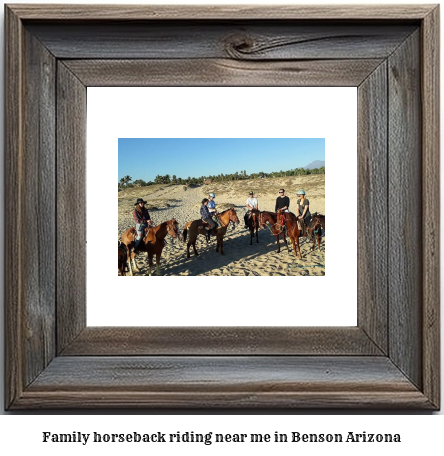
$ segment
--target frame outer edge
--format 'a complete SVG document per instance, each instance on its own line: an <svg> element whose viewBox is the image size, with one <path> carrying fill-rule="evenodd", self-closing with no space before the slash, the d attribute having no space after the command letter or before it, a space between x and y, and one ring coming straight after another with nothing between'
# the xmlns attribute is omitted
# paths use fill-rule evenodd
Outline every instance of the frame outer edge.
<svg viewBox="0 0 444 456"><path fill-rule="evenodd" d="M438 4L423 21L421 29L422 35L422 108L423 116L422 121L423 139L422 149L423 215L423 307L423 385L424 393L436 407L440 407L440 278L440 183L439 179L440 167L440 135L439 131L440 119L439 107L440 103L440 73L439 68L440 36L439 27L440 13Z"/></svg>
<svg viewBox="0 0 444 456"><path fill-rule="evenodd" d="M5 222L6 232L13 228L17 234L17 239L9 245L5 245L5 258L16 259L16 267L8 269L5 278L5 310L8 323L5 333L6 341L6 370L5 403L7 409L18 402L23 394L23 340L24 332L22 315L23 297L23 254L20 241L24 233L16 228L23 220L23 134L23 29L21 19L43 19L43 12L50 18L59 18L67 20L81 19L89 11L80 10L64 10L63 6L55 6L53 14L48 10L33 4L34 12L26 5L5 5L5 29L7 33L5 60L6 64L6 84L7 90L5 124L7 134L5 141L6 156L5 167L5 210L8 214L8 218ZM423 149L422 191L426 196L423 208L423 229L432 231L434 235L423 241L423 284L431 285L423 288L423 371L424 393L435 407L439 407L439 257L435 251L436 243L439 247L439 210L437 216L436 205L440 203L436 189L439 185L439 133L437 129L439 118L439 70L438 66L439 38L439 7L429 5L428 13L424 7L422 16L414 16L411 12L411 18L424 19L422 25L422 51L425 56L422 63L422 111ZM256 8L250 16L248 10L243 10L239 17L245 19L259 17ZM172 14L170 18L166 11L157 11L165 15L155 19L179 19ZM384 16L384 8L381 15L374 18L394 18L395 9L390 15ZM128 18L135 18L137 11L129 9ZM97 19L113 19L105 14L101 16L96 10ZM406 19L406 6L397 17ZM235 15L235 10L224 10L227 17ZM349 10L349 18L360 19L354 16L355 12ZM201 19L208 18L208 9ZM26 18L24 12L31 11L30 16ZM86 19L96 19L91 13ZM290 18L288 12L284 17ZM428 86L435 90L427 90Z"/></svg>
<svg viewBox="0 0 444 456"><path fill-rule="evenodd" d="M18 16L5 5L5 92L5 179L4 183L5 197L5 223L4 239L5 243L5 289L4 293L5 301L5 394L4 405L7 410L19 399L23 392L23 384L22 303L23 298L21 243L22 233L20 229L23 218L22 209L23 205L22 182L23 134L23 27ZM12 232L17 234L10 242L6 242L6 232ZM15 267L7 267L7 258L16 260Z"/></svg>
<svg viewBox="0 0 444 456"><path fill-rule="evenodd" d="M141 20L204 20L239 20L262 19L341 20L385 20L389 19L416 20L422 20L437 5L376 5L345 5L278 5L278 9L274 6L242 5L205 5L201 6L191 5L67 5L58 4L44 5L10 4L9 6L21 19L32 20L126 20L134 19Z"/></svg>

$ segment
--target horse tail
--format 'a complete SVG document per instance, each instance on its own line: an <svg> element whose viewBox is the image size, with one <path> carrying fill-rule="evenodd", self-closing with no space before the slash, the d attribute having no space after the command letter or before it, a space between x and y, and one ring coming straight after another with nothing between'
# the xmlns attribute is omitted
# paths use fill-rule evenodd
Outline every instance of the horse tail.
<svg viewBox="0 0 444 456"><path fill-rule="evenodd" d="M187 228L184 228L183 231L183 242L186 242L187 238L187 234L188 232Z"/></svg>

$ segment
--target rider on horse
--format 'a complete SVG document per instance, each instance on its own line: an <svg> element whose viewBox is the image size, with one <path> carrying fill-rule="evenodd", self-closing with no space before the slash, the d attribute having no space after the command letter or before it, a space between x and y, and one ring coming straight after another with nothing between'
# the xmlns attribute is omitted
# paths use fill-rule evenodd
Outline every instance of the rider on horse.
<svg viewBox="0 0 444 456"><path fill-rule="evenodd" d="M283 213L288 213L289 211L290 200L288 196L285 196L285 189L281 188L279 191L279 195L276 200L275 208L275 212L279 213L277 223L277 225L284 226L285 226L285 217Z"/></svg>
<svg viewBox="0 0 444 456"><path fill-rule="evenodd" d="M248 229L248 220L253 209L258 209L258 203L257 198L254 197L254 192L250 190L248 199L246 201L247 212L244 216L245 228Z"/></svg>
<svg viewBox="0 0 444 456"><path fill-rule="evenodd" d="M211 218L220 226L219 222L216 216L217 212L216 207L216 203L213 199L217 196L212 192L210 192L208 198L208 208L211 215Z"/></svg>
<svg viewBox="0 0 444 456"><path fill-rule="evenodd" d="M298 199L297 203L298 213L298 220L302 220L302 227L305 232L310 223L311 219L311 214L309 208L309 201L306 197L306 192L302 189L297 192Z"/></svg>
<svg viewBox="0 0 444 456"><path fill-rule="evenodd" d="M207 239L210 240L211 236L211 231L217 226L216 222L213 219L208 207L209 200L205 197L202 201L202 205L200 211L201 216L202 220L209 224L210 226L207 230Z"/></svg>
<svg viewBox="0 0 444 456"><path fill-rule="evenodd" d="M135 204L136 208L133 212L133 218L136 224L137 236L135 242L135 250L137 250L140 243L143 237L143 235L147 227L153 226L153 221L152 223L148 210L143 206L148 202L141 199L143 198L138 198Z"/></svg>

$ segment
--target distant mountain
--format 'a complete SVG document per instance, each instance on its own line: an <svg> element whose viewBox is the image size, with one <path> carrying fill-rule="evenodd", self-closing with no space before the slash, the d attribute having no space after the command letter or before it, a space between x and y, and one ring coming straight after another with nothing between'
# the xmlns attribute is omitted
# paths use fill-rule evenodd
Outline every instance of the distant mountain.
<svg viewBox="0 0 444 456"><path fill-rule="evenodd" d="M311 162L311 163L304 167L304 169L313 169L318 168L325 167L325 161L316 160L316 161Z"/></svg>

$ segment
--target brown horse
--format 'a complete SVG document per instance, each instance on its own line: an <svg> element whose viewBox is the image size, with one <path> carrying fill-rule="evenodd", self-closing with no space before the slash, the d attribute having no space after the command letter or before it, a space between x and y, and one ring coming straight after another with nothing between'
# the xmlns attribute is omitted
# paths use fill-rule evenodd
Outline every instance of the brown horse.
<svg viewBox="0 0 444 456"><path fill-rule="evenodd" d="M252 209L250 212L250 215L247 222L247 225L250 231L250 245L252 245L252 241L254 236L254 233L256 233L256 240L257 244L259 242L258 237L259 223L259 219L260 211L256 209Z"/></svg>
<svg viewBox="0 0 444 456"><path fill-rule="evenodd" d="M277 253L280 253L280 247L279 236L282 236L284 242L287 248L288 253L290 251L288 245L286 238L285 233L281 228L276 226L277 221L277 217L276 213L265 211L259 212L259 226L262 228L267 227L274 236L276 236L276 240L278 248Z"/></svg>
<svg viewBox="0 0 444 456"><path fill-rule="evenodd" d="M287 232L287 234L291 239L295 255L297 257L299 252L299 258L302 259L299 242L299 237L305 235L302 228L303 227L299 228L299 224L304 222L298 222L297 217L292 213L285 213L278 210L277 217L277 222L276 227L281 229L285 225Z"/></svg>
<svg viewBox="0 0 444 456"><path fill-rule="evenodd" d="M222 256L224 255L223 248L223 238L226 233L228 227L231 221L235 227L240 222L234 209L231 208L217 215L220 222L221 226L217 227L212 230L211 235L217 235L217 241L216 252L218 252L220 247ZM190 246L193 246L194 255L198 255L195 244L198 234L205 234L206 232L204 227L208 225L200 220L196 220L187 223L184 228L183 233L184 242L187 242L187 258L190 258Z"/></svg>
<svg viewBox="0 0 444 456"><path fill-rule="evenodd" d="M122 241L126 246L128 250L128 258L130 273L133 276L132 263L133 262L135 272L139 271L135 262L135 256L140 252L146 252L149 262L149 275L151 276L153 264L153 256L156 255L156 274L160 276L160 269L159 267L161 255L165 244L165 238L167 234L175 238L181 239L179 231L178 223L175 219L171 219L156 226L145 230L143 241L139 245L137 251L135 249L135 240L137 236L136 228L130 228L122 234Z"/></svg>
<svg viewBox="0 0 444 456"><path fill-rule="evenodd" d="M128 263L127 264L128 254L128 250L125 244L121 242L118 242L118 273L119 271L121 276L125 276L126 274L126 270Z"/></svg>
<svg viewBox="0 0 444 456"><path fill-rule="evenodd" d="M313 251L315 248L316 240L320 251L322 232L323 229L325 232L325 216L319 213L312 214L312 219L307 229L308 233L308 237L313 240L313 244L311 248ZM313 236L316 235L316 238Z"/></svg>

